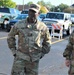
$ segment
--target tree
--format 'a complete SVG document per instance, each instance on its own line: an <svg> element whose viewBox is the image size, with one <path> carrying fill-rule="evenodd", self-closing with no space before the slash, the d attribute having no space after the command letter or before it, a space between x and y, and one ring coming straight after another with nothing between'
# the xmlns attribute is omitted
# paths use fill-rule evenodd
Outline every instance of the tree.
<svg viewBox="0 0 74 75"><path fill-rule="evenodd" d="M45 2L43 0L36 2L40 5L46 7L50 12L50 8L52 7L52 4L49 2Z"/></svg>
<svg viewBox="0 0 74 75"><path fill-rule="evenodd" d="M4 7L8 7L15 8L16 7L16 3L11 0L0 0L0 6Z"/></svg>
<svg viewBox="0 0 74 75"><path fill-rule="evenodd" d="M49 11L51 7L51 3L49 2L46 3L42 0L37 2L41 7L41 8L40 12L43 13L47 13L48 11L48 9Z"/></svg>
<svg viewBox="0 0 74 75"><path fill-rule="evenodd" d="M34 4L33 3L32 1L31 1L26 4L30 6L30 4Z"/></svg>
<svg viewBox="0 0 74 75"><path fill-rule="evenodd" d="M50 10L53 6L50 2L46 2L45 4L46 8L50 11Z"/></svg>
<svg viewBox="0 0 74 75"><path fill-rule="evenodd" d="M53 11L54 13L55 9L56 6L52 5L52 8L51 6L50 11Z"/></svg>
<svg viewBox="0 0 74 75"><path fill-rule="evenodd" d="M63 10L69 7L68 5L62 3L62 5L61 3L58 7L61 11L62 13L63 11Z"/></svg>
<svg viewBox="0 0 74 75"><path fill-rule="evenodd" d="M42 6L45 6L46 5L44 1L42 0L40 1L37 2L37 3Z"/></svg>
<svg viewBox="0 0 74 75"><path fill-rule="evenodd" d="M69 6L65 4L61 3L60 5L55 7L55 11L60 12L65 12L63 11L69 7Z"/></svg>
<svg viewBox="0 0 74 75"><path fill-rule="evenodd" d="M45 6L41 6L40 14L41 13L47 13L48 11Z"/></svg>

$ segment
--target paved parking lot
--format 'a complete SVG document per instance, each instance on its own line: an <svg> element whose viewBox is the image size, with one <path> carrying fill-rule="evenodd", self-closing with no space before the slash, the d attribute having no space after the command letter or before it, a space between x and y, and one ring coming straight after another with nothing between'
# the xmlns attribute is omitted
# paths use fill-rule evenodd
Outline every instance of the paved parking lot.
<svg viewBox="0 0 74 75"><path fill-rule="evenodd" d="M67 39L66 39L62 41L54 44L52 44L51 49L49 53L45 55L45 57L40 60L39 69L39 75L67 75L68 68L66 67L64 63L64 59L62 55L63 52L67 43ZM10 75L11 70L13 62L14 57L13 57L11 52L8 47L7 43L6 38L2 39L0 41L0 75L4 75L7 74L5 75ZM2 72L3 74L1 74Z"/></svg>

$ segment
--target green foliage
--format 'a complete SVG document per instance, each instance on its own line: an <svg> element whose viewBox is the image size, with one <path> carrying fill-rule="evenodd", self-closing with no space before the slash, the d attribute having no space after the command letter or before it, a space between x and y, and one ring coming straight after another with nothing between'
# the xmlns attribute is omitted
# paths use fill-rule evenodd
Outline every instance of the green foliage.
<svg viewBox="0 0 74 75"><path fill-rule="evenodd" d="M63 10L69 7L68 5L61 3L63 4L61 4L57 7L59 8L62 13L63 11Z"/></svg>
<svg viewBox="0 0 74 75"><path fill-rule="evenodd" d="M52 6L53 5L49 2L45 2L42 0L37 2L39 5L46 7L49 11L50 9Z"/></svg>
<svg viewBox="0 0 74 75"><path fill-rule="evenodd" d="M54 11L59 12L65 12L63 11L69 7L69 6L65 4L61 3L61 4L55 7L54 10Z"/></svg>
<svg viewBox="0 0 74 75"><path fill-rule="evenodd" d="M53 11L54 13L55 7L53 4L52 7L51 6L50 11Z"/></svg>
<svg viewBox="0 0 74 75"><path fill-rule="evenodd" d="M50 9L54 6L49 2L48 1L45 5L48 10L50 11Z"/></svg>
<svg viewBox="0 0 74 75"><path fill-rule="evenodd" d="M33 3L32 1L31 1L26 4L30 6L30 4L34 4Z"/></svg>
<svg viewBox="0 0 74 75"><path fill-rule="evenodd" d="M0 6L7 7L15 8L16 7L16 3L14 2L11 1L13 0L0 0Z"/></svg>
<svg viewBox="0 0 74 75"><path fill-rule="evenodd" d="M39 1L36 3L42 6L45 6L46 5L44 1L42 0L40 1Z"/></svg>
<svg viewBox="0 0 74 75"><path fill-rule="evenodd" d="M41 6L40 14L41 13L47 13L47 12L44 6Z"/></svg>
<svg viewBox="0 0 74 75"><path fill-rule="evenodd" d="M48 11L48 9L49 11L52 5L50 2L46 2L46 3L42 0L37 2L41 7L41 8L40 12L43 13L47 13Z"/></svg>

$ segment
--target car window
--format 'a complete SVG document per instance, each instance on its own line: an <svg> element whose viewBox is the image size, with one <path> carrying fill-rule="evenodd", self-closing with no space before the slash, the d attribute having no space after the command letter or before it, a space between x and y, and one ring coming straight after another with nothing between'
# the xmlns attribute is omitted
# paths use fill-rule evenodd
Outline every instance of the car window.
<svg viewBox="0 0 74 75"><path fill-rule="evenodd" d="M20 11L16 9L16 14L21 14L21 12Z"/></svg>
<svg viewBox="0 0 74 75"><path fill-rule="evenodd" d="M13 14L21 14L20 11L14 8L6 8L2 7L4 8L0 8L0 12Z"/></svg>
<svg viewBox="0 0 74 75"><path fill-rule="evenodd" d="M0 8L0 12L9 13L10 13L9 9L7 8Z"/></svg>
<svg viewBox="0 0 74 75"><path fill-rule="evenodd" d="M22 11L21 14L28 14L28 11Z"/></svg>
<svg viewBox="0 0 74 75"><path fill-rule="evenodd" d="M46 14L40 14L39 17L41 18L45 18L46 16Z"/></svg>
<svg viewBox="0 0 74 75"><path fill-rule="evenodd" d="M64 14L54 13L47 13L46 18L55 19L63 19L64 18Z"/></svg>
<svg viewBox="0 0 74 75"><path fill-rule="evenodd" d="M10 12L11 14L15 14L15 10L11 8L10 7Z"/></svg>
<svg viewBox="0 0 74 75"><path fill-rule="evenodd" d="M74 17L74 14L72 14L71 17Z"/></svg>
<svg viewBox="0 0 74 75"><path fill-rule="evenodd" d="M24 10L20 13L23 14L28 14L29 10L27 9L28 10Z"/></svg>
<svg viewBox="0 0 74 75"><path fill-rule="evenodd" d="M27 19L25 18L29 15L19 15L15 18L18 19Z"/></svg>

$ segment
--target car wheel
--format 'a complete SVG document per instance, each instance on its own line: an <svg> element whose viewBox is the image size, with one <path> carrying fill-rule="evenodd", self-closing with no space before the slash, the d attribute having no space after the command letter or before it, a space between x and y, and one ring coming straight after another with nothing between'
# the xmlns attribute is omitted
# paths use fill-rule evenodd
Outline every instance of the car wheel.
<svg viewBox="0 0 74 75"><path fill-rule="evenodd" d="M6 29L6 26L9 22L9 20L4 20L3 24L5 29Z"/></svg>
<svg viewBox="0 0 74 75"><path fill-rule="evenodd" d="M4 29L4 24L1 24L1 28Z"/></svg>
<svg viewBox="0 0 74 75"><path fill-rule="evenodd" d="M70 25L67 31L66 30L68 36L69 35L70 35L72 31L71 32L71 27Z"/></svg>
<svg viewBox="0 0 74 75"><path fill-rule="evenodd" d="M6 26L6 31L9 32L10 30L10 25L8 23Z"/></svg>

